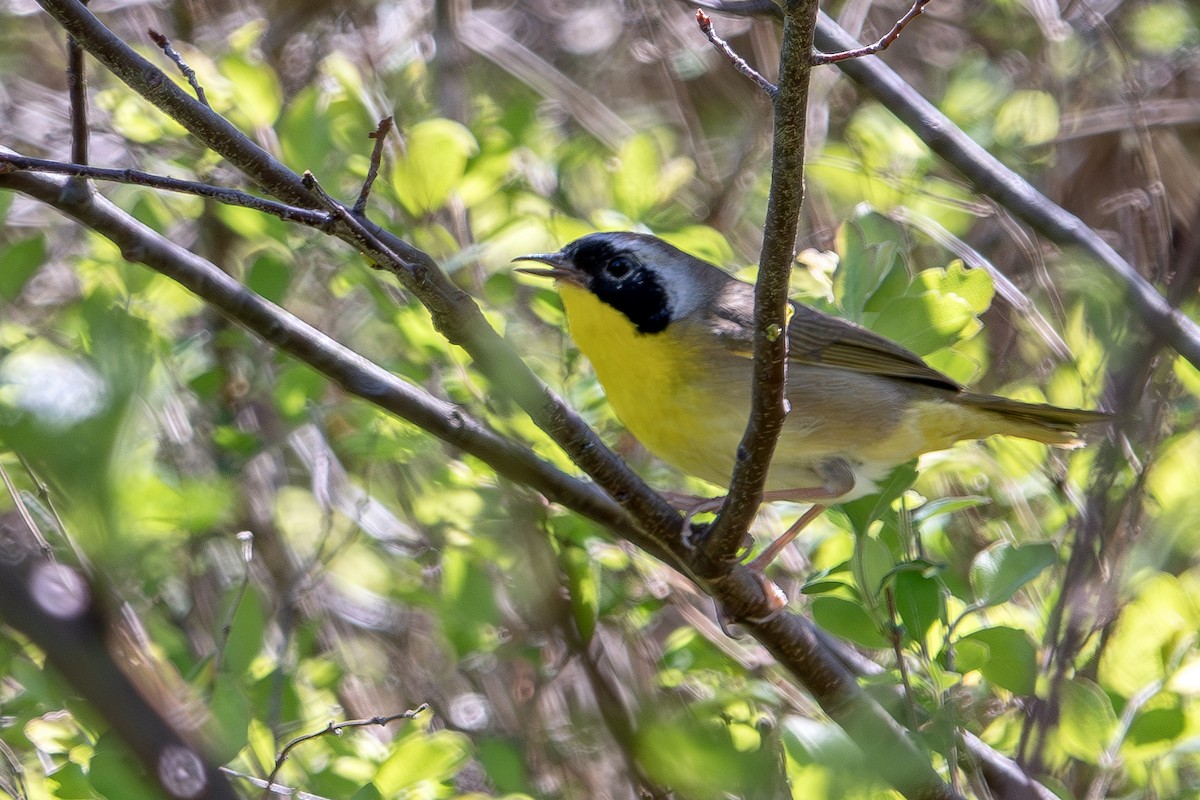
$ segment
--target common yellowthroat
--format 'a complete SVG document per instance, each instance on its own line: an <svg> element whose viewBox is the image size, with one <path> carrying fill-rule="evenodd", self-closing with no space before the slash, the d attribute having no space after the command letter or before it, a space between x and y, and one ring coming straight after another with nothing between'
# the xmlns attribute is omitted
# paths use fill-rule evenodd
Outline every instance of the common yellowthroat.
<svg viewBox="0 0 1200 800"><path fill-rule="evenodd" d="M574 341L589 359L618 418L651 453L681 471L719 485L728 485L750 410L753 340L754 287L650 235L619 232L584 235L555 253L529 255L514 260L540 262L549 268L518 268L521 272L555 279ZM1078 445L1078 426L1107 419L1107 414L1023 402L969 391L897 343L856 324L793 301L789 325L787 397L790 406L769 471L763 500L812 501L815 505L753 563L760 570L827 505L870 495L893 468L924 453L948 448L957 441L1003 434L1060 446Z"/></svg>

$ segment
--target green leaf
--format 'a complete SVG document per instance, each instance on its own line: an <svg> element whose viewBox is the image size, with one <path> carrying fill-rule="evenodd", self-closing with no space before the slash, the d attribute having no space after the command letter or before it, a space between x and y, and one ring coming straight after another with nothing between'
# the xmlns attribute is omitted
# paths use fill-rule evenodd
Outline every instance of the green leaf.
<svg viewBox="0 0 1200 800"><path fill-rule="evenodd" d="M461 734L443 730L431 733L415 731L395 744L390 755L380 767L374 778L373 782L382 795L389 798L400 796L406 790L424 782L448 783L467 762L470 756L470 741Z"/></svg>
<svg viewBox="0 0 1200 800"><path fill-rule="evenodd" d="M857 535L855 541L854 570L859 590L865 598L874 598L879 594L887 578L894 568L896 560L887 545L875 537L867 535Z"/></svg>
<svg viewBox="0 0 1200 800"><path fill-rule="evenodd" d="M600 569L584 547L568 545L562 549L560 561L567 575L570 601L576 626L585 643L590 641L594 633L599 612Z"/></svg>
<svg viewBox="0 0 1200 800"><path fill-rule="evenodd" d="M876 623L859 603L837 597L825 595L815 598L812 603L811 611L814 621L824 629L837 636L869 648L883 648L889 646L888 640L882 635Z"/></svg>
<svg viewBox="0 0 1200 800"><path fill-rule="evenodd" d="M231 55L219 61L221 71L230 81L233 112L242 116L255 128L268 128L276 122L282 107L282 92L273 70L264 62L253 62L240 55Z"/></svg>
<svg viewBox="0 0 1200 800"><path fill-rule="evenodd" d="M290 362L282 370L273 391L276 407L283 416L292 421L299 421L307 418L310 403L316 403L325 391L326 379L318 372L309 366L295 362Z"/></svg>
<svg viewBox="0 0 1200 800"><path fill-rule="evenodd" d="M392 172L393 187L399 200L410 215L420 217L442 207L464 174L469 158L479 150L476 140L468 129L459 123L445 119L432 119L417 123L405 135L405 155L397 161Z"/></svg>
<svg viewBox="0 0 1200 800"><path fill-rule="evenodd" d="M254 659L263 648L266 618L262 604L256 591L250 589L244 593L234 612L228 637L222 657L221 668L230 674L239 676L245 673ZM231 590L231 600L236 597L236 590Z"/></svg>
<svg viewBox="0 0 1200 800"><path fill-rule="evenodd" d="M89 763L88 779L92 787L103 796L112 800L125 800L129 798L161 796L161 790L144 772L140 764L132 755L122 740L112 731L107 731L97 740L94 751Z"/></svg>
<svg viewBox="0 0 1200 800"><path fill-rule="evenodd" d="M912 287L916 289L954 295L963 300L975 315L984 313L990 306L995 292L993 280L987 271L979 268L967 269L960 260L955 260L944 269L929 269L921 271L913 280ZM914 291L909 293L918 294L923 293Z"/></svg>
<svg viewBox="0 0 1200 800"><path fill-rule="evenodd" d="M256 258L247 272L245 282L248 288L272 302L278 304L282 301L290 285L293 267L277 254L268 252Z"/></svg>
<svg viewBox="0 0 1200 800"><path fill-rule="evenodd" d="M733 727L683 712L672 717L643 720L637 729L633 746L637 759L651 778L661 785L670 786L679 797L694 800L716 800L733 796L744 797L768 797L764 790L772 779L771 766L766 760L772 755L766 748L738 747L732 739Z"/></svg>
<svg viewBox="0 0 1200 800"><path fill-rule="evenodd" d="M81 767L73 762L67 762L46 777L46 782L52 796L61 800L91 800L94 796L88 778L83 772Z"/></svg>
<svg viewBox="0 0 1200 800"><path fill-rule="evenodd" d="M967 637L955 641L953 646L954 666L955 673L964 674L979 670L986 664L991 655L990 649L985 642ZM947 666L947 655L944 651L939 660L943 667Z"/></svg>
<svg viewBox="0 0 1200 800"><path fill-rule="evenodd" d="M1187 729L1187 715L1177 699L1175 704L1169 707L1153 708L1143 711L1136 716L1127 733L1127 742L1140 746L1177 740Z"/></svg>
<svg viewBox="0 0 1200 800"><path fill-rule="evenodd" d="M876 494L866 496L839 506L850 522L855 533L861 536L866 534L873 522L891 510L892 504L911 487L917 478L916 460L912 460L895 468L889 475L880 482L879 489Z"/></svg>
<svg viewBox="0 0 1200 800"><path fill-rule="evenodd" d="M374 784L365 784L351 796L350 800L383 800L384 796Z"/></svg>
<svg viewBox="0 0 1200 800"><path fill-rule="evenodd" d="M1008 601L1019 590L1056 562L1057 554L1055 547L1048 543L1037 543L1015 546L1008 543L1001 543L979 553L971 567L971 583L977 599L985 606L994 606Z"/></svg>
<svg viewBox="0 0 1200 800"><path fill-rule="evenodd" d="M294 169L301 172L308 170L322 178L325 164L334 151L331 135L330 110L322 107L320 91L311 86L302 90L288 102L287 107L276 126L284 161Z"/></svg>
<svg viewBox="0 0 1200 800"><path fill-rule="evenodd" d="M912 513L913 522L918 524L938 516L952 514L961 511L986 505L991 502L990 498L984 496L968 495L970 496L950 497L940 498L926 503Z"/></svg>
<svg viewBox="0 0 1200 800"><path fill-rule="evenodd" d="M1098 678L1107 689L1125 697L1131 697L1152 683L1170 679L1172 690L1181 691L1167 671L1177 649L1192 638L1200 621L1194 595L1174 576L1156 572L1138 583L1134 598L1122 610L1110 630L1108 640L1101 656Z"/></svg>
<svg viewBox="0 0 1200 800"><path fill-rule="evenodd" d="M1101 754L1109 744L1118 724L1118 720L1110 698L1100 687L1090 680L1077 675L1071 679L1062 682L1060 686L1060 716L1057 734L1058 743L1066 754L1086 763L1095 765L1099 763Z"/></svg>
<svg viewBox="0 0 1200 800"><path fill-rule="evenodd" d="M269 239L282 243L288 242L289 225L277 217L259 212L253 209L223 204L217 204L215 213L222 223L230 228L232 232L249 241L258 241Z"/></svg>
<svg viewBox="0 0 1200 800"><path fill-rule="evenodd" d="M801 593L808 595L819 595L843 590L849 588L849 585L844 581L823 577L812 579L811 578L804 583L801 587Z"/></svg>
<svg viewBox="0 0 1200 800"><path fill-rule="evenodd" d="M897 612L906 629L908 636L915 641L921 641L934 623L942 618L943 600L941 585L937 578L928 576L915 569L906 569L895 574L893 585L894 596Z"/></svg>
<svg viewBox="0 0 1200 800"><path fill-rule="evenodd" d="M45 238L41 233L13 243L0 250L0 299L11 300L17 296L26 283L45 261Z"/></svg>
<svg viewBox="0 0 1200 800"><path fill-rule="evenodd" d="M1189 15L1185 4L1177 2L1153 2L1136 8L1131 11L1129 26L1133 40L1139 49L1148 53L1169 57L1177 55L1189 44L1194 46L1200 39L1200 34L1194 14Z"/></svg>
<svg viewBox="0 0 1200 800"><path fill-rule="evenodd" d="M1053 95L1046 92L1034 90L1020 90L1013 93L1001 106L996 115L995 135L998 142L1019 146L1033 146L1047 143L1058 135L1060 114L1058 104Z"/></svg>
<svg viewBox="0 0 1200 800"><path fill-rule="evenodd" d="M251 717L249 703L240 685L242 676L223 673L218 675L208 704L219 735L214 738L221 750L214 754L221 762L231 760L248 742L248 728ZM267 767L274 761L273 753L271 759L266 762Z"/></svg>
<svg viewBox="0 0 1200 800"><path fill-rule="evenodd" d="M907 277L902 256L896 243L904 241L903 232L898 226L880 215L871 212L841 225L837 234L836 249L840 257L833 279L834 293L843 312L852 320L861 321L863 312L872 297L890 275L900 275L907 286Z"/></svg>
<svg viewBox="0 0 1200 800"><path fill-rule="evenodd" d="M896 298L885 305L874 322L870 326L874 331L890 338L920 355L925 355L952 344L960 339L969 326L977 325L976 316L968 303L956 295L933 292L926 292L919 295L907 295Z"/></svg>
<svg viewBox="0 0 1200 800"><path fill-rule="evenodd" d="M529 778L523 755L524 749L518 742L492 737L477 739L478 758L498 792L507 794L530 791Z"/></svg>
<svg viewBox="0 0 1200 800"><path fill-rule="evenodd" d="M443 599L441 622L447 636L458 655L463 656L476 651L485 645L488 630L495 624L498 614L490 576L471 554L455 547L444 552L442 560L442 595Z"/></svg>
<svg viewBox="0 0 1200 800"><path fill-rule="evenodd" d="M659 200L659 173L661 162L654 140L649 134L634 135L624 143L617 156L618 169L613 176L613 189L616 208L632 220L642 219Z"/></svg>
<svg viewBox="0 0 1200 800"><path fill-rule="evenodd" d="M995 626L972 632L955 643L956 655L962 651L967 643L976 643L987 648L987 659L981 663L971 666L956 661L956 667L963 672L978 669L985 678L994 684L1020 696L1032 696L1035 690L1037 673L1036 647L1027 632L1007 626Z"/></svg>

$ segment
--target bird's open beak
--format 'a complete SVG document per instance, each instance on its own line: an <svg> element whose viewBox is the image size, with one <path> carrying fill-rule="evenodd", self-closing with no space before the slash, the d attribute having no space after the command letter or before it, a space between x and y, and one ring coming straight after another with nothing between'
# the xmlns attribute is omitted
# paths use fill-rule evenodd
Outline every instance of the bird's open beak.
<svg viewBox="0 0 1200 800"><path fill-rule="evenodd" d="M578 284L582 282L582 275L561 252L555 253L532 254L515 258L512 261L532 261L548 265L549 269L520 267L516 268L517 272L540 277L546 277Z"/></svg>

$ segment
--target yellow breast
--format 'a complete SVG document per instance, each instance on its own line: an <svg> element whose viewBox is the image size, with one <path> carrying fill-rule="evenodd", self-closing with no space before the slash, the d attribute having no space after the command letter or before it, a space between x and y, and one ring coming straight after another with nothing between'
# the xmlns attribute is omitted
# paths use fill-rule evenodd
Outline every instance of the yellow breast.
<svg viewBox="0 0 1200 800"><path fill-rule="evenodd" d="M588 358L604 388L607 399L620 421L650 452L680 470L719 485L726 485L733 467L733 456L746 424L749 407L748 380L740 391L714 385L705 366L707 358L669 328L659 333L641 334L625 316L582 288L561 282L559 288L573 339Z"/></svg>

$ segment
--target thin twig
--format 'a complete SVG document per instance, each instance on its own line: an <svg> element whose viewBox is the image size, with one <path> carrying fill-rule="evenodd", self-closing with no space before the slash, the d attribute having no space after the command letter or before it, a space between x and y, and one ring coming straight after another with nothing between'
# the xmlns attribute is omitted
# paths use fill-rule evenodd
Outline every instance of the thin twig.
<svg viewBox="0 0 1200 800"><path fill-rule="evenodd" d="M204 89L199 83L196 73L186 62L180 53L174 49L169 39L161 33L152 28L146 30L152 40L177 66L196 94L197 100L207 107L211 107L207 100Z"/></svg>
<svg viewBox="0 0 1200 800"><path fill-rule="evenodd" d="M767 79L752 67L740 56L735 52L729 44L716 33L711 18L702 9L696 9L696 21L701 31L715 48L740 72L754 82L769 98L774 99L778 91L778 87Z"/></svg>
<svg viewBox="0 0 1200 800"><path fill-rule="evenodd" d="M88 162L89 138L89 129L87 115L86 78L83 49L73 36L67 35L67 79L70 113L71 139L71 160L84 165Z"/></svg>
<svg viewBox="0 0 1200 800"><path fill-rule="evenodd" d="M24 501L4 466L0 460L0 478L3 482L19 515L26 526L30 534L35 540L42 555L48 559L53 560L53 550L34 521Z"/></svg>
<svg viewBox="0 0 1200 800"><path fill-rule="evenodd" d="M384 142L393 125L393 116L388 116L380 121L376 130L367 135L375 141L368 171L358 198L353 208L353 213L358 216L365 213L367 203L372 186L377 177L381 162Z"/></svg>
<svg viewBox="0 0 1200 800"><path fill-rule="evenodd" d="M284 221L296 222L328 233L332 221L329 213L289 205L236 190L204 183L173 178L136 170L94 167L83 164L61 162L0 152L0 173L23 171L67 175L123 184L143 186L162 190L211 198L228 205L250 208L279 218Z"/></svg>
<svg viewBox="0 0 1200 800"><path fill-rule="evenodd" d="M404 719L412 719L429 708L428 704L423 703L416 708L395 714L340 722L331 722L324 728L315 732L299 736L289 741L277 755L273 769L269 776L262 796L264 800L271 794L275 778L293 749L303 743L327 735L339 735L345 729L378 725L385 726L394 721Z"/></svg>
<svg viewBox="0 0 1200 800"><path fill-rule="evenodd" d="M902 645L902 630L896 605L893 587L889 585L885 589L884 593L886 598L889 616L889 629L888 638L892 646L893 652L901 678L901 692L906 710L909 728L916 731L919 727L919 721L913 697L913 691L909 672Z"/></svg>
<svg viewBox="0 0 1200 800"><path fill-rule="evenodd" d="M270 784L272 794L288 797L293 797L297 800L333 800L325 796L293 788L279 783ZM219 768L221 773L247 782L256 787L264 788L269 785L266 780L223 766Z"/></svg>
<svg viewBox="0 0 1200 800"><path fill-rule="evenodd" d="M216 650L212 673L214 685L222 668L224 657L232 631L235 616L248 589L251 575L250 566L253 559L253 534L249 531L242 531L236 535L242 549L243 575L236 595L228 613L226 620L221 629L221 640Z"/></svg>
<svg viewBox="0 0 1200 800"><path fill-rule="evenodd" d="M382 264L387 270L401 277L398 273L402 270L420 277L427 272L425 265L412 262L402 256L367 228L353 212L324 189L311 171L306 170L303 174L303 181L305 188L312 192L334 220L346 227L356 244L370 254L379 254L386 264Z"/></svg>
<svg viewBox="0 0 1200 800"><path fill-rule="evenodd" d="M925 6L932 0L916 0L912 6L893 26L886 34L874 43L861 47L834 53L823 53L814 50L812 57L812 65L817 66L830 64L876 54L888 48L899 36L902 31L915 19L923 13Z"/></svg>

